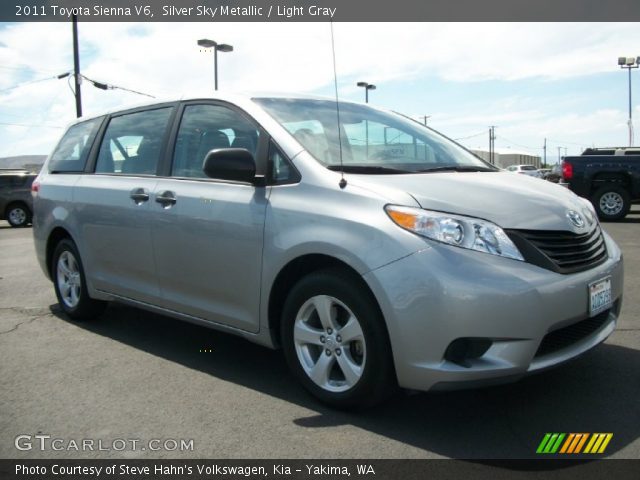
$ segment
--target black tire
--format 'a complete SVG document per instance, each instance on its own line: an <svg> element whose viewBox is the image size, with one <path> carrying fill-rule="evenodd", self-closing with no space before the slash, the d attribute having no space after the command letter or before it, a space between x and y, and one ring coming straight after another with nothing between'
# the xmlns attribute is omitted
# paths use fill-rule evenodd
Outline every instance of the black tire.
<svg viewBox="0 0 640 480"><path fill-rule="evenodd" d="M106 302L93 299L89 297L86 285L86 278L80 256L74 243L69 239L63 239L57 244L52 257L51 274L57 298L61 308L71 319L80 321L93 319L101 314L106 306ZM64 289L64 284L71 286L68 291ZM68 272L74 275L68 275L64 272ZM62 266L59 272L58 265ZM72 294L71 290L77 293Z"/></svg>
<svg viewBox="0 0 640 480"><path fill-rule="evenodd" d="M30 222L31 224L32 214L29 208L25 204L20 202L10 204L5 211L5 217L10 225L17 228L26 227Z"/></svg>
<svg viewBox="0 0 640 480"><path fill-rule="evenodd" d="M294 286L285 302L282 319L281 337L284 353L289 367L305 388L321 401L335 408L348 409L372 406L386 399L396 391L397 383L387 330L375 299L359 277L339 269L330 269L312 273L302 279ZM305 308L315 312L310 314L308 326L315 320L313 338L322 333L322 343L305 343L303 347L293 339L296 320ZM321 324L312 299L330 299L330 311L336 327L330 336ZM315 367L326 354L325 362L334 362L325 370L330 373L327 378L337 377L333 384L324 388L314 381L305 370ZM360 329L362 340L342 341L340 334L350 313L354 316ZM345 360L350 366L361 362L358 369L361 373L357 381L350 382L345 374ZM329 356L330 347L336 347ZM331 392L330 388L343 389ZM305 353L299 353L300 348L305 349Z"/></svg>
<svg viewBox="0 0 640 480"><path fill-rule="evenodd" d="M630 209L631 203L630 195L627 189L614 183L610 183L603 186L596 191L591 197L591 201L600 219L604 221L617 221L623 219L628 213Z"/></svg>

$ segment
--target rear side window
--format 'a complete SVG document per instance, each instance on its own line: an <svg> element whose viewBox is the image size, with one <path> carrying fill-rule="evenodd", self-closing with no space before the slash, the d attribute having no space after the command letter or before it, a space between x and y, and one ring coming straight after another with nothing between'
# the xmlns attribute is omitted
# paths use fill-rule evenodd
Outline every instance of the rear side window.
<svg viewBox="0 0 640 480"><path fill-rule="evenodd" d="M96 166L96 173L109 173L137 175L155 175L159 161L168 121L172 111L172 107L163 108L122 115L111 119L105 133L100 149Z"/></svg>
<svg viewBox="0 0 640 480"><path fill-rule="evenodd" d="M85 168L90 148L103 118L97 118L91 120L76 124L69 128L52 154L49 164L49 171L52 173L77 172L83 172Z"/></svg>

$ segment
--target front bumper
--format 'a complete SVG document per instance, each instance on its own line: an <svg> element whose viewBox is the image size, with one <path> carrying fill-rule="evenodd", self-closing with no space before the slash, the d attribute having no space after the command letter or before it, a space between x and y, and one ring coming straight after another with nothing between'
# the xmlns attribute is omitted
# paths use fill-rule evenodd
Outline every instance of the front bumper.
<svg viewBox="0 0 640 480"><path fill-rule="evenodd" d="M605 263L586 271L567 275L555 273L527 263L434 243L425 249L365 274L365 278L378 300L386 321L392 347L398 381L401 387L419 390L463 388L485 384L500 383L557 365L581 354L605 340L614 329L622 305L623 267L621 252L611 238L604 234L609 257ZM588 307L588 284L610 275L613 305L610 310L589 320ZM445 358L448 347L456 340L462 338L490 340L490 347L480 356L457 363Z"/></svg>

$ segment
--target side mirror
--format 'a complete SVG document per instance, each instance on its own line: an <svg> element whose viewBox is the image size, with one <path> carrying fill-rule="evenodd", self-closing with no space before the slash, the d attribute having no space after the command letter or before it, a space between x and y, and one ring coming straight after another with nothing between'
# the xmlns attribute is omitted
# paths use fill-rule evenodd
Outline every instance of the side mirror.
<svg viewBox="0 0 640 480"><path fill-rule="evenodd" d="M256 166L254 157L248 150L241 148L224 148L211 150L206 156L203 163L203 171L209 178L234 181L246 182L254 184L256 176Z"/></svg>

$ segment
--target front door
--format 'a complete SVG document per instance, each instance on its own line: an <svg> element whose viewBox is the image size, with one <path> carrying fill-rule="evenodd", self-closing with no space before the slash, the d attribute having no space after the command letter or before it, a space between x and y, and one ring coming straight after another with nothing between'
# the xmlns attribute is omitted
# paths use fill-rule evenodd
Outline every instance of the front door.
<svg viewBox="0 0 640 480"><path fill-rule="evenodd" d="M154 190L151 205L154 220L152 230L158 276L164 307L202 319L235 327L250 332L257 332L259 328L259 307L263 236L268 189L248 184L216 181L206 177L202 169L204 158L209 150L223 148L244 148L257 156L260 133L256 125L241 113L225 105L207 104L194 104L185 106L177 134L170 176L159 178Z"/></svg>

